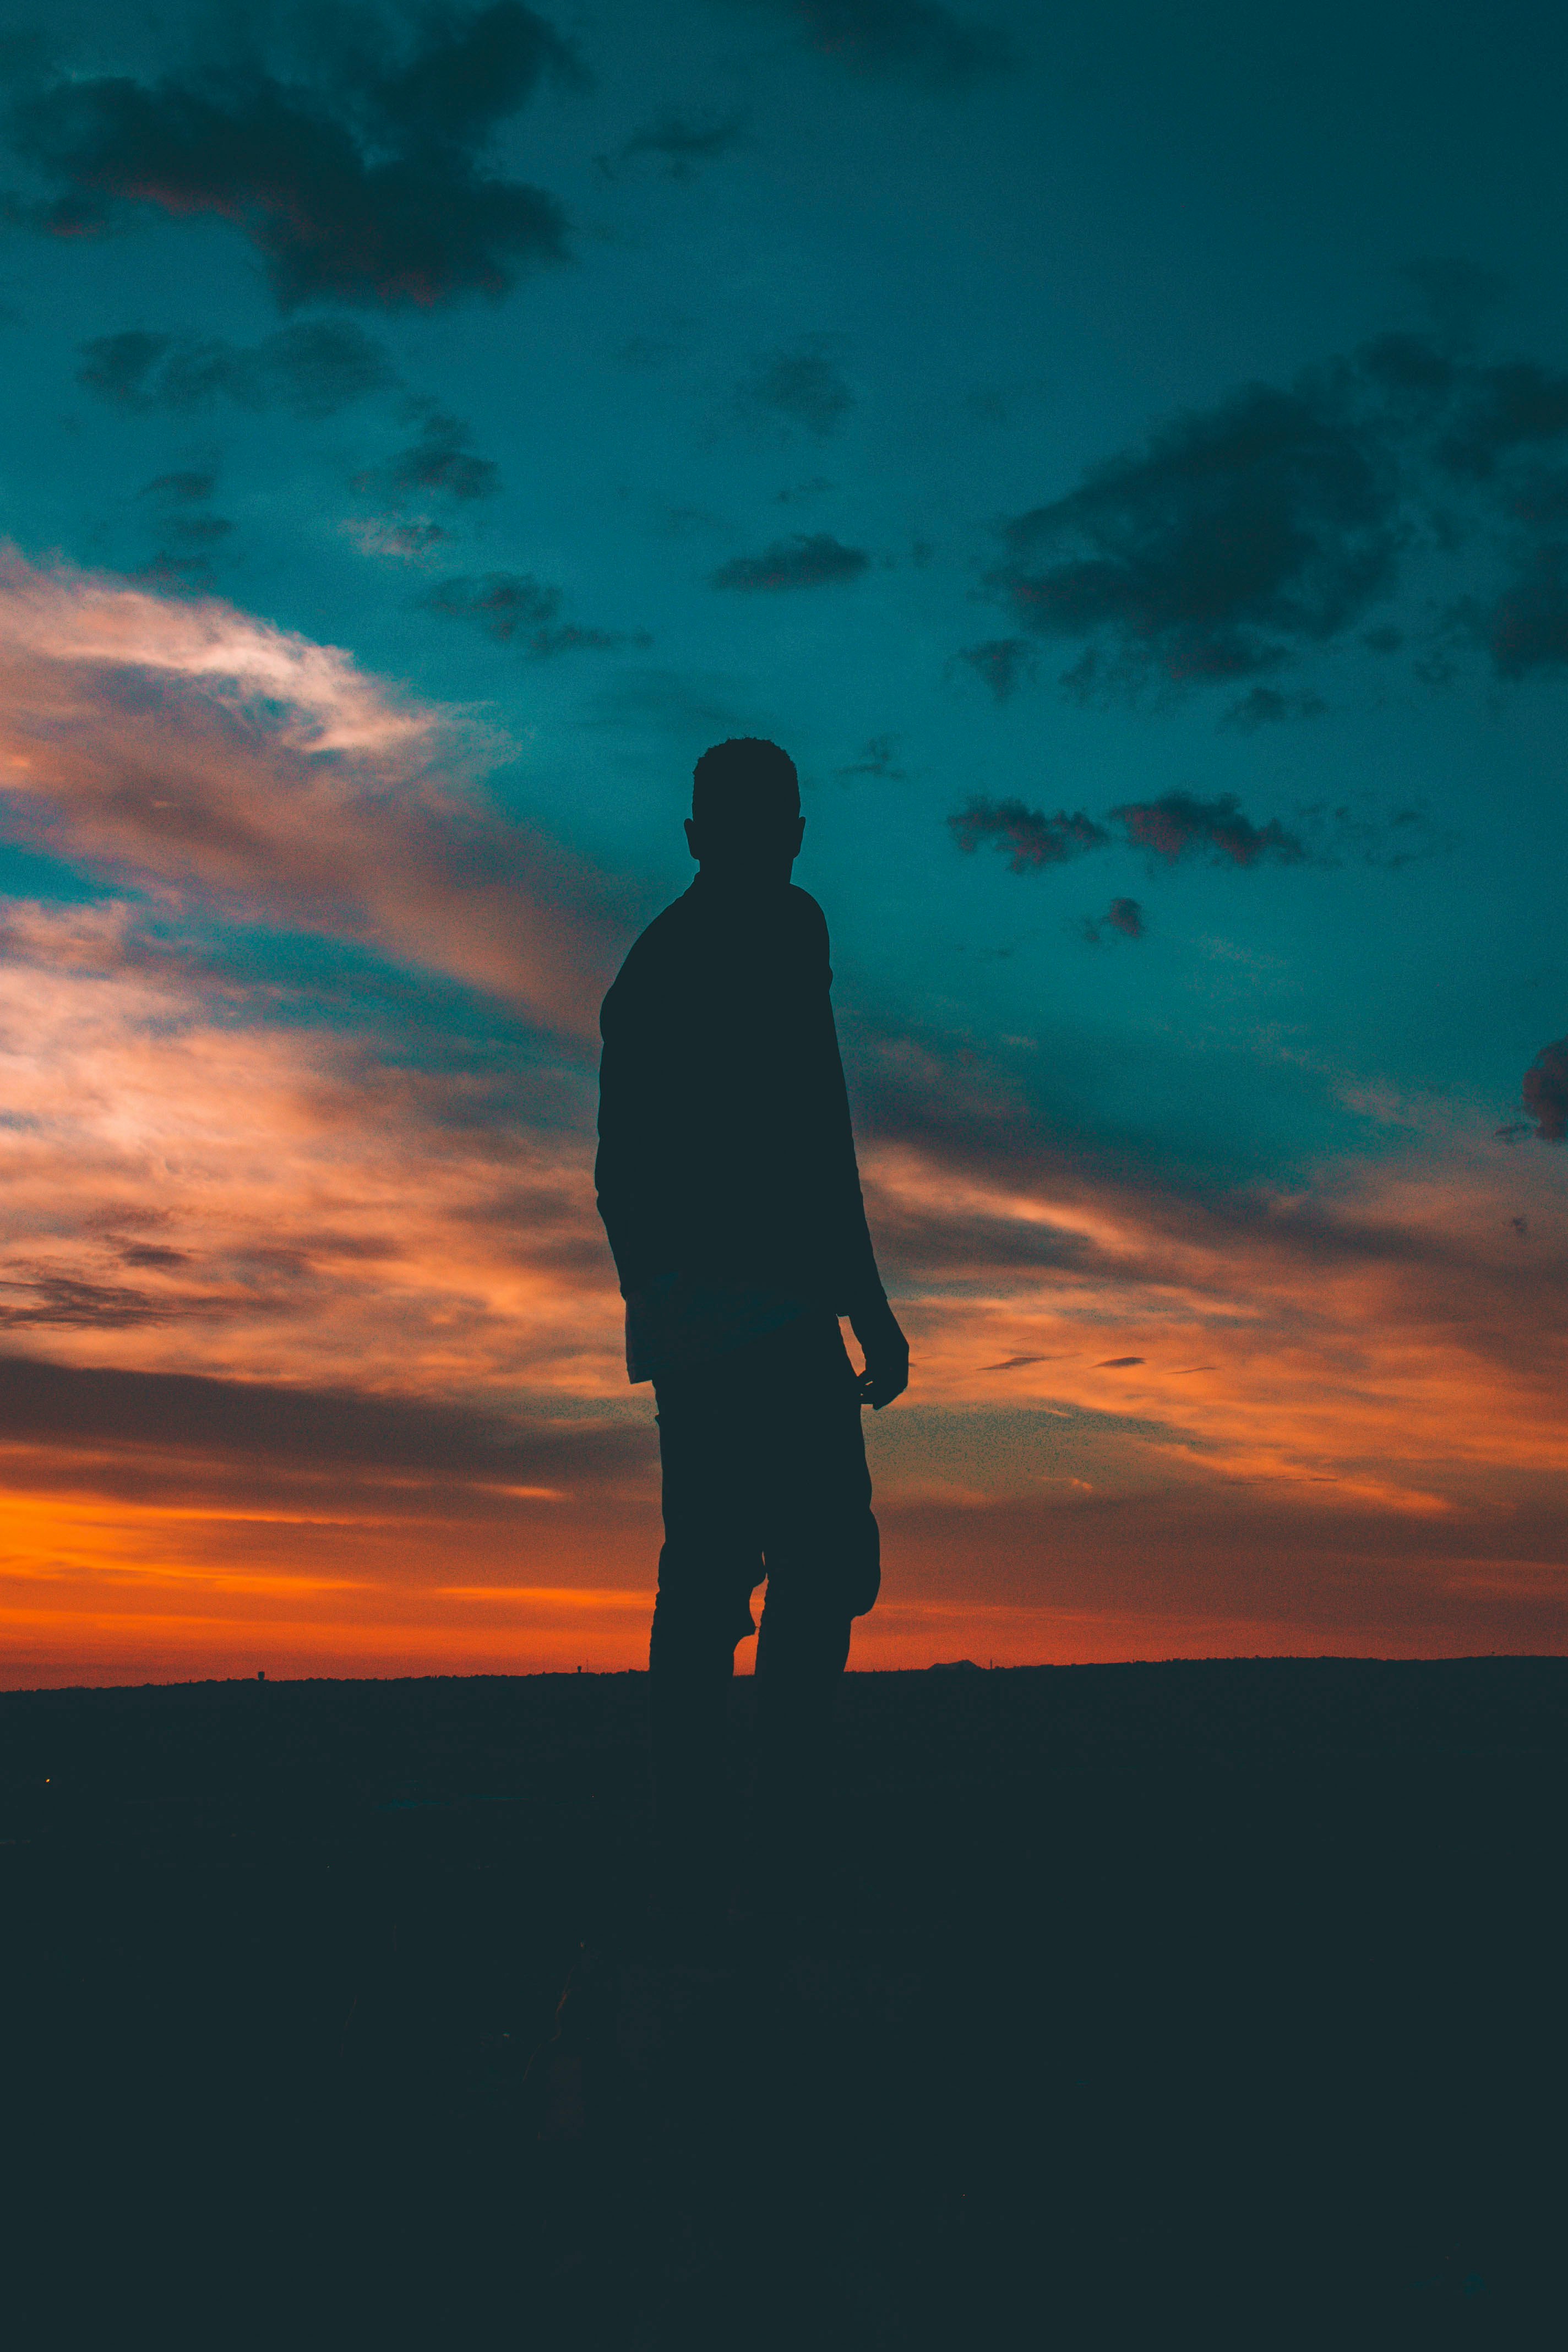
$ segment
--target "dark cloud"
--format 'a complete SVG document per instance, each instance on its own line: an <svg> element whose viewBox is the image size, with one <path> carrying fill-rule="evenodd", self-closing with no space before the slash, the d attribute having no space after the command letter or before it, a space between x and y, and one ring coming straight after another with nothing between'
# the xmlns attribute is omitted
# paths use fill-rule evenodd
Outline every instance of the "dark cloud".
<svg viewBox="0 0 1568 2352"><path fill-rule="evenodd" d="M778 592L817 587L854 579L868 569L870 561L868 551L845 546L829 533L800 534L773 543L758 556L735 558L710 576L715 588L745 592Z"/></svg>
<svg viewBox="0 0 1568 2352"><path fill-rule="evenodd" d="M1117 1369L1129 1368L1142 1364L1146 1360L1134 1356L1117 1359L1104 1360L1096 1365L1095 1369Z"/></svg>
<svg viewBox="0 0 1568 2352"><path fill-rule="evenodd" d="M989 572L989 586L1030 635L1078 642L1084 649L1062 680L1083 696L1131 695L1152 684L1168 690L1258 679L1342 637L1400 589L1415 559L1510 561L1513 580L1497 597L1464 597L1416 668L1428 682L1452 672L1451 645L1467 636L1489 651L1499 677L1512 677L1568 659L1560 541L1568 514L1568 471L1548 461L1568 443L1568 374L1525 359L1483 363L1453 338L1397 331L1303 373L1287 389L1259 384L1156 428L1142 449L1097 467L1071 490L1002 526L1003 561ZM1226 719L1243 728L1318 713L1321 700L1258 682L1232 705ZM1369 651L1397 652L1408 633L1382 623L1361 632ZM1018 674L1005 655L997 675L1005 691Z"/></svg>
<svg viewBox="0 0 1568 2352"><path fill-rule="evenodd" d="M414 442L380 467L365 469L353 478L355 489L377 491L399 502L416 494L438 494L467 501L495 494L500 486L500 467L495 462L476 457L467 447L471 429L428 400L415 404L420 424Z"/></svg>
<svg viewBox="0 0 1568 2352"><path fill-rule="evenodd" d="M1025 682L1034 679L1038 670L1033 649L1024 638L1010 637L992 640L962 650L953 659L965 663L990 689L998 703L1007 700Z"/></svg>
<svg viewBox="0 0 1568 2352"><path fill-rule="evenodd" d="M138 495L142 498L154 499L162 505L173 507L200 503L211 497L216 483L216 468L196 469L193 468L168 472L148 482Z"/></svg>
<svg viewBox="0 0 1568 2352"><path fill-rule="evenodd" d="M1045 1221L1024 1221L975 1209L944 1208L871 1186L869 1190L870 1210L882 1264L898 1267L900 1278L921 1280L959 1273L969 1281L1001 1271L1088 1270L1100 1255L1097 1244L1083 1233Z"/></svg>
<svg viewBox="0 0 1568 2352"><path fill-rule="evenodd" d="M0 1284L0 1328L121 1328L163 1323L173 1318L169 1306L134 1289L41 1273Z"/></svg>
<svg viewBox="0 0 1568 2352"><path fill-rule="evenodd" d="M689 178L700 166L722 157L741 143L744 134L744 119L740 113L702 121L695 120L671 110L623 141L618 147L597 158L599 170L611 178L644 157L661 164L668 177L679 180Z"/></svg>
<svg viewBox="0 0 1568 2352"><path fill-rule="evenodd" d="M1268 858L1281 863L1300 863L1307 855L1303 844L1274 819L1259 828L1241 814L1236 795L1223 794L1209 802L1174 792L1148 803L1127 803L1110 810L1111 821L1121 824L1128 842L1169 864L1206 852L1212 863L1250 867Z"/></svg>
<svg viewBox="0 0 1568 2352"><path fill-rule="evenodd" d="M166 595L195 597L216 592L217 583L215 567L204 552L162 549L145 562L131 568L128 576Z"/></svg>
<svg viewBox="0 0 1568 2352"><path fill-rule="evenodd" d="M234 522L221 516L197 511L215 491L217 469L212 467L178 469L162 475L144 485L137 497L158 509L158 530L165 542L148 562L137 568L136 574L176 593L199 593L211 588L216 579L210 557L236 531Z"/></svg>
<svg viewBox="0 0 1568 2352"><path fill-rule="evenodd" d="M89 340L81 346L77 381L98 397L132 409L190 408L225 398L253 410L281 405L307 417L326 416L356 400L394 386L397 377L384 346L347 320L293 323L250 347L237 345L220 339L131 330Z"/></svg>
<svg viewBox="0 0 1568 2352"><path fill-rule="evenodd" d="M1060 864L1109 845L1110 834L1083 813L1059 811L1049 816L1015 798L996 801L974 797L964 810L949 816L947 822L961 850L972 855L984 843L1006 853L1010 870L1018 874Z"/></svg>
<svg viewBox="0 0 1568 2352"><path fill-rule="evenodd" d="M1491 477L1505 459L1521 449L1562 441L1568 433L1568 374L1544 369L1531 362L1515 362L1473 370L1467 383L1458 414L1438 444L1438 460L1455 474Z"/></svg>
<svg viewBox="0 0 1568 2352"><path fill-rule="evenodd" d="M287 307L311 300L427 307L468 292L503 293L522 267L563 258L566 224L559 202L543 191L483 170L479 156L498 125L520 110L546 75L581 82L584 72L563 38L519 0L497 0L477 10L433 9L404 54L387 61L384 26L361 47L342 40L312 72L286 81L256 63L145 83L122 76L58 80L27 91L9 110L10 143L57 193L50 201L14 208L33 226L56 235L82 236L110 226L131 207L154 207L175 218L215 217L234 225L259 251L279 300Z"/></svg>
<svg viewBox="0 0 1568 2352"><path fill-rule="evenodd" d="M1091 944L1100 945L1107 929L1127 939L1136 940L1145 936L1146 921L1140 903L1129 898L1114 898L1105 915L1096 919L1086 919L1082 926L1083 937Z"/></svg>
<svg viewBox="0 0 1568 2352"><path fill-rule="evenodd" d="M1456 848L1460 836L1440 830L1423 809L1415 807L1394 808L1384 816L1348 803L1308 803L1292 810L1292 825L1316 864L1339 864L1349 858L1390 872Z"/></svg>
<svg viewBox="0 0 1568 2352"><path fill-rule="evenodd" d="M179 541L190 547L210 547L230 535L236 527L231 520L218 516L175 515L169 518L164 524L165 530Z"/></svg>
<svg viewBox="0 0 1568 2352"><path fill-rule="evenodd" d="M645 646L652 641L645 635L612 632L559 621L562 590L538 582L529 575L495 572L473 577L453 577L440 583L422 600L427 608L476 625L499 643L514 646L534 658L548 658L574 650L613 650L627 645Z"/></svg>
<svg viewBox="0 0 1568 2352"><path fill-rule="evenodd" d="M1381 450L1326 398L1256 387L1214 411L1163 428L1141 455L1103 465L1077 489L1005 525L1005 561L990 577L1023 625L1043 635L1110 641L1111 675L1128 683L1152 673L1182 686L1246 677L1278 665L1295 643L1329 640L1393 584L1401 534L1397 483ZM1105 660L1093 648L1078 671L1085 688L1104 683Z"/></svg>
<svg viewBox="0 0 1568 2352"><path fill-rule="evenodd" d="M982 1371L1004 1371L1033 1365L1050 1359L1037 1355L1020 1355L979 1368Z"/></svg>
<svg viewBox="0 0 1568 2352"><path fill-rule="evenodd" d="M1003 30L962 16L933 0L759 0L798 27L811 49L861 73L906 79L939 89L962 87L1015 66L1015 46Z"/></svg>
<svg viewBox="0 0 1568 2352"><path fill-rule="evenodd" d="M998 801L977 798L946 820L957 843L968 852L986 842L1008 853L1011 871L1033 871L1110 846L1118 827L1126 844L1169 866L1196 856L1215 865L1250 868L1263 862L1336 866L1352 859L1389 872L1456 847L1457 835L1442 833L1419 808L1394 809L1385 815L1345 804L1313 803L1296 809L1289 827L1275 817L1258 824L1243 813L1234 793L1208 800L1173 792L1148 803L1119 804L1103 825L1081 812L1047 815L1015 798ZM1130 938L1142 937L1146 922L1137 900L1118 898L1105 916L1084 919L1079 927L1089 943L1100 943L1106 925Z"/></svg>
<svg viewBox="0 0 1568 2352"><path fill-rule="evenodd" d="M898 735L889 733L871 739L864 745L857 761L835 770L836 776L846 782L861 777L888 781L908 781L908 772L895 764L900 739Z"/></svg>
<svg viewBox="0 0 1568 2352"><path fill-rule="evenodd" d="M1536 1136L1542 1140L1559 1143L1568 1139L1568 1038L1544 1046L1524 1075L1521 1089L1525 1107Z"/></svg>
<svg viewBox="0 0 1568 2352"><path fill-rule="evenodd" d="M268 1460L310 1471L342 1465L431 1472L510 1483L553 1473L592 1474L623 1469L649 1452L641 1430L552 1417L536 1422L419 1401L179 1374L72 1368L9 1354L0 1357L0 1433L8 1442L28 1441L83 1450L101 1448Z"/></svg>
<svg viewBox="0 0 1568 2352"><path fill-rule="evenodd" d="M526 641L526 651L535 658L550 658L574 651L612 651L628 647L646 648L654 641L647 632L619 632L575 624L564 624L555 628L536 631Z"/></svg>
<svg viewBox="0 0 1568 2352"><path fill-rule="evenodd" d="M1254 732L1261 726L1322 715L1329 706L1319 696L1310 693L1288 694L1274 688L1258 684L1225 711L1220 723L1245 732Z"/></svg>
<svg viewBox="0 0 1568 2352"><path fill-rule="evenodd" d="M827 338L813 338L794 351L772 353L760 360L737 389L736 402L743 413L776 416L824 438L834 433L855 404L855 395L830 354Z"/></svg>
<svg viewBox="0 0 1568 2352"><path fill-rule="evenodd" d="M522 630L553 622L563 599L560 589L544 585L525 575L497 572L477 577L457 577L439 583L423 601L433 610L473 622L499 642L510 644Z"/></svg>

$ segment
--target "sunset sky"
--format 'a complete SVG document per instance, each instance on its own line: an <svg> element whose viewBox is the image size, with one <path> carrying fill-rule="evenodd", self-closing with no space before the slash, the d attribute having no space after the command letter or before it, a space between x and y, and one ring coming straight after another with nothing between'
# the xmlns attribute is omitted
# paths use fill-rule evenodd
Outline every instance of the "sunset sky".
<svg viewBox="0 0 1568 2352"><path fill-rule="evenodd" d="M825 908L872 1234L916 1360L908 1397L868 1422L886 1574L851 1663L1562 1650L1567 1570L1568 433L1566 21L1537 5L1112 0L1071 13L1006 0L662 0L660 7L8 5L0 16L0 1428L6 1685L640 1664L658 1539L652 1392L626 1383L618 1296L591 1190L599 998L635 933L690 877L680 825L696 755L731 733L773 736L800 765L808 825L796 878Z"/></svg>

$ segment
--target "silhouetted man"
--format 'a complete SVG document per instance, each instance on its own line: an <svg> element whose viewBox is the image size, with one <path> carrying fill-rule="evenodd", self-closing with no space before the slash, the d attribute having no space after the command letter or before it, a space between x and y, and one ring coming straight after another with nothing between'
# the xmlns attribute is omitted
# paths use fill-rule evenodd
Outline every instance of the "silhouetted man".
<svg viewBox="0 0 1568 2352"><path fill-rule="evenodd" d="M774 744L747 738L713 747L697 763L687 838L700 869L691 887L638 938L604 1003L597 1192L626 1299L628 1377L655 1383L666 1526L649 1654L659 1913L670 1940L701 1948L724 1921L732 1824L727 1759L727 1697L737 1642L754 1633L750 1596L767 1579L756 1661L759 1893L788 1908L809 1897L824 1816L834 1695L848 1653L852 1619L870 1610L879 1587L879 1539L859 1418L863 1402L880 1408L908 1386L908 1348L879 1280L865 1217L831 1003L827 929L816 902L789 881L804 832L795 768ZM857 1375L837 1328L846 1314L866 1357Z"/></svg>

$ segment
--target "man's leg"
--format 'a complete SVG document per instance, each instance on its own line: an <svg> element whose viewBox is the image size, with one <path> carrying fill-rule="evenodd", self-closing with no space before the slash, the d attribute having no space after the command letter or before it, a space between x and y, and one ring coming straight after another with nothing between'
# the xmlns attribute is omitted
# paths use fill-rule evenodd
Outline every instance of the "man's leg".
<svg viewBox="0 0 1568 2352"><path fill-rule="evenodd" d="M815 1317L790 1327L773 1360L776 1381L766 1465L763 1538L769 1581L757 1655L757 1839L762 1899L787 1914L816 1907L830 1884L837 1810L836 1703L855 1617L870 1609L879 1586L879 1549L854 1371L834 1320Z"/></svg>
<svg viewBox="0 0 1568 2352"><path fill-rule="evenodd" d="M661 1933L673 1944L700 1952L721 1929L726 1911L736 1822L727 1713L735 1644L752 1631L749 1595L763 1572L749 1465L748 1427L736 1410L736 1387L713 1366L657 1383L665 1530L649 1653L650 1734L655 1811L655 1899Z"/></svg>

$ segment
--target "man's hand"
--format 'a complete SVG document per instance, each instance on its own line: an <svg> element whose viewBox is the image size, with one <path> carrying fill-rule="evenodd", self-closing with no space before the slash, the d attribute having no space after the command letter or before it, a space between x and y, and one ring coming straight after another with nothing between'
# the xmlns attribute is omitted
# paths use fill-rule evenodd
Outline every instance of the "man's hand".
<svg viewBox="0 0 1568 2352"><path fill-rule="evenodd" d="M858 1381L859 1400L878 1410L903 1392L908 1386L910 1361L908 1342L885 1298L868 1308L850 1311L850 1325L865 1356L865 1368Z"/></svg>

